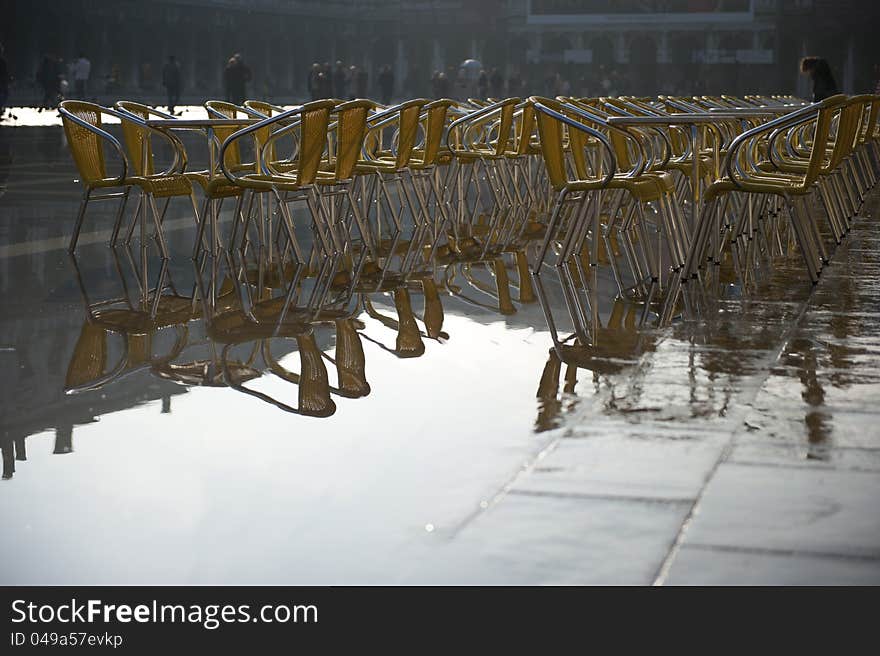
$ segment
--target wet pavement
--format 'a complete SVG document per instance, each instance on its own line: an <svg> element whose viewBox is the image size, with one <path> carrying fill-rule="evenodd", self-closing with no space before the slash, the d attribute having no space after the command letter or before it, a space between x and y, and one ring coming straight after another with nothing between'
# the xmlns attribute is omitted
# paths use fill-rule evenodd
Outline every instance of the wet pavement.
<svg viewBox="0 0 880 656"><path fill-rule="evenodd" d="M736 284L727 263L690 292L698 311L681 315L668 327L639 326L643 307L614 297L609 273L600 309L603 327L591 349L569 345L558 359L541 309L520 286L517 268L508 262L512 310L491 293L500 280L489 267L460 268L436 299L420 284L407 287L416 321L405 321L401 297L386 292L354 293L354 312L302 334L219 341L220 320L194 303L178 303L176 319L140 340L125 339L123 329L94 330L120 296L136 297L143 278L173 283L177 301L190 299L200 284L223 290L236 269L224 261L201 269L188 258L195 229L186 203L172 204L166 226L172 257L166 271L156 257L106 246L115 207L90 207L75 259L65 252L80 193L59 127L0 128L0 442L3 452L1 582L5 584L126 583L428 584L661 583L880 583L880 516L872 508L880 497L880 239L874 219L880 199L876 191L814 289L796 256L775 260L773 271L746 290ZM327 417L306 416L308 351L327 363L332 404ZM220 383L224 360L238 386Z"/></svg>

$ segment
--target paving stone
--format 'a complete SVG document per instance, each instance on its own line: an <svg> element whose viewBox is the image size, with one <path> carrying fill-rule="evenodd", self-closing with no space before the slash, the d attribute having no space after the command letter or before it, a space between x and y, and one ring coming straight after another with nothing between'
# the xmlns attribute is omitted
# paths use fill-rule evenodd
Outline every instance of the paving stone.
<svg viewBox="0 0 880 656"><path fill-rule="evenodd" d="M521 476L512 489L516 491L547 492L577 495L598 495L686 500L695 499L723 449L724 439L717 436L698 441L690 440L671 442L664 440L639 439L621 435L587 439L564 439L526 475Z"/></svg>
<svg viewBox="0 0 880 656"><path fill-rule="evenodd" d="M666 585L880 585L880 560L807 556L788 553L762 553L694 548L685 546L679 553L665 581Z"/></svg>
<svg viewBox="0 0 880 656"><path fill-rule="evenodd" d="M651 584L677 530L687 511L687 506L674 503L656 503L510 494L497 505L479 516L448 544L436 547L438 552L406 577L412 583L446 584Z"/></svg>
<svg viewBox="0 0 880 656"><path fill-rule="evenodd" d="M880 488L880 473L753 466L724 464L719 469L708 486L686 535L684 544L743 547L880 558L880 514L875 510Z"/></svg>

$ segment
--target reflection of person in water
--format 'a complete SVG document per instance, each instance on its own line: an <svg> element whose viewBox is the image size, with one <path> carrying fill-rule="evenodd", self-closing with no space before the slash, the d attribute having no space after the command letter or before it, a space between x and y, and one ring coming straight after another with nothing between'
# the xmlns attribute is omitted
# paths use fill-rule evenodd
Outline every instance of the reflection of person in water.
<svg viewBox="0 0 880 656"><path fill-rule="evenodd" d="M28 458L26 456L25 437L12 438L7 436L0 439L0 451L2 451L2 459L3 463L2 478L5 480L11 479L15 472L15 460L24 461Z"/></svg>
<svg viewBox="0 0 880 656"><path fill-rule="evenodd" d="M56 427L53 454L65 454L73 452L72 436L73 424L62 424Z"/></svg>

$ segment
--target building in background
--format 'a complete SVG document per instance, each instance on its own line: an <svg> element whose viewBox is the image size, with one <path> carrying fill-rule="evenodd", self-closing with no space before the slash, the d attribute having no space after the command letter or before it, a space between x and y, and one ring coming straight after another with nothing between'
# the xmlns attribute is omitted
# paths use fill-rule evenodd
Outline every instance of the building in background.
<svg viewBox="0 0 880 656"><path fill-rule="evenodd" d="M806 53L827 57L845 90L858 91L873 88L872 72L880 44L871 30L880 22L880 3L870 0L157 0L70 0L38 4L22 0L0 0L4 16L0 32L17 84L18 103L37 94L34 76L42 56L49 53L70 61L82 51L94 64L90 87L97 98L126 95L162 102L161 67L172 53L182 65L184 102L222 96L222 68L232 53L240 52L253 72L249 95L283 101L307 97L306 80L312 62L342 62L366 69L370 95L377 95L376 80L382 65L393 67L396 97L428 95L433 71L455 72L462 61L473 57L488 69L499 68L507 80L512 74L525 80L525 93L550 93L561 82L573 93L654 93L798 91L797 60Z"/></svg>

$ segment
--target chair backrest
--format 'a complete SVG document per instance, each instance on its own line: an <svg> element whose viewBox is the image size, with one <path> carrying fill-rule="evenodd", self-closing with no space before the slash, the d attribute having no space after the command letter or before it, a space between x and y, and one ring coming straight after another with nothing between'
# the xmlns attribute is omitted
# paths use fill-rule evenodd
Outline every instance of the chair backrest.
<svg viewBox="0 0 880 656"><path fill-rule="evenodd" d="M154 160L150 130L130 120L122 120L122 129L125 146L133 169L137 175L148 176L154 174ZM120 101L115 104L118 109L129 112L145 121L152 116L152 108L141 104L127 101Z"/></svg>
<svg viewBox="0 0 880 656"><path fill-rule="evenodd" d="M251 115L256 118L268 118L284 111L284 108L278 106L264 101L254 100L246 100L243 105L244 109L249 110L255 114ZM258 148L262 148L271 134L271 127L266 127L255 132L254 136ZM271 161L277 160L275 146L273 142L263 153L263 157Z"/></svg>
<svg viewBox="0 0 880 656"><path fill-rule="evenodd" d="M205 108L208 113L209 118L223 118L232 119L249 117L249 114L237 105L228 102L216 100L209 100L204 103ZM236 139L226 151L225 158L225 162L228 167L234 167L242 164L240 145ZM238 128L234 126L228 127L218 127L214 128L214 133L218 139L219 143L223 143L229 136L236 132ZM256 136L257 142L261 144L259 136Z"/></svg>
<svg viewBox="0 0 880 656"><path fill-rule="evenodd" d="M498 121L498 128L497 139L495 143L494 153L499 156L509 151L515 150L512 145L513 134L512 130L514 114L517 106L521 103L521 98L509 98L502 101Z"/></svg>
<svg viewBox="0 0 880 656"><path fill-rule="evenodd" d="M550 183L556 189L562 188L568 181L566 170L564 146L563 141L565 131L563 123L556 118L542 111L536 111L536 118L540 141L541 150ZM537 103L559 112L562 108L560 102L553 99L540 97L531 97L530 102L533 106Z"/></svg>
<svg viewBox="0 0 880 656"><path fill-rule="evenodd" d="M566 163L566 144L571 154L578 182L608 184L618 169L611 142L601 130L600 124L573 111L576 106L553 99L534 96L528 100L535 107L542 152L549 179L555 189L560 189L569 181ZM595 139L604 152L596 164L603 163L606 155L609 161L607 166L601 164L593 169L587 166L585 151L589 138Z"/></svg>
<svg viewBox="0 0 880 656"><path fill-rule="evenodd" d="M429 102L425 99L414 99L399 105L398 135L397 152L395 159L395 165L397 169L404 168L409 162L418 136L421 110Z"/></svg>
<svg viewBox="0 0 880 656"><path fill-rule="evenodd" d="M866 97L865 106L865 113L859 133L858 142L860 145L865 143L872 138L877 121L878 111L880 111L880 95L870 95Z"/></svg>
<svg viewBox="0 0 880 656"><path fill-rule="evenodd" d="M836 133L834 139L829 158L820 171L826 174L833 172L840 164L844 158L852 152L857 134L863 106L861 100L857 97L846 97L841 95L839 101L834 104L835 109L839 108ZM833 100L836 96L825 100Z"/></svg>
<svg viewBox="0 0 880 656"><path fill-rule="evenodd" d="M368 114L375 105L372 101L360 99L339 104L332 112L337 115L337 122L335 130L335 167L334 174L337 181L351 179L363 148Z"/></svg>
<svg viewBox="0 0 880 656"><path fill-rule="evenodd" d="M62 113L62 122L69 148L80 176L86 182L93 182L107 178L105 157L100 137L94 133L72 121ZM59 107L77 118L101 130L103 107L91 103L80 101L64 100Z"/></svg>
<svg viewBox="0 0 880 656"><path fill-rule="evenodd" d="M67 370L65 385L67 389L75 388L92 382L100 378L104 374L107 362L108 347L107 340L107 331L104 327L87 321L83 326Z"/></svg>
<svg viewBox="0 0 880 656"><path fill-rule="evenodd" d="M453 100L441 99L429 103L424 106L424 131L425 135L422 160L424 165L431 165L435 164L439 153L446 124L446 119L449 107L454 104Z"/></svg>
<svg viewBox="0 0 880 656"><path fill-rule="evenodd" d="M312 332L297 335L296 339L300 356L301 367L298 404L300 413L311 416L327 416L333 414L336 408L335 404L330 397L330 389L327 371L322 359L321 351Z"/></svg>
<svg viewBox="0 0 880 656"><path fill-rule="evenodd" d="M631 134L628 136L626 131L621 129L608 130L608 136L613 147L616 160L621 170L633 169L633 163L630 155L629 146L635 139ZM603 101L612 100L607 98L585 98L578 100L570 99L569 101L576 106L581 108L588 109L590 112L603 119L613 115L603 108ZM577 120L584 120L580 118Z"/></svg>
<svg viewBox="0 0 880 656"><path fill-rule="evenodd" d="M265 101L253 100L246 100L243 105L246 108L251 109L261 114L266 117L272 116L285 110L283 108Z"/></svg>
<svg viewBox="0 0 880 656"><path fill-rule="evenodd" d="M370 386L366 379L365 372L365 358L361 339L351 318L344 318L335 320L336 330L336 349L335 356L339 389L341 394L355 398L365 396L370 393Z"/></svg>
<svg viewBox="0 0 880 656"><path fill-rule="evenodd" d="M301 108L299 132L299 148L297 172L297 182L301 185L311 184L315 181L327 140L330 113L336 103L332 100L319 100L304 104Z"/></svg>
<svg viewBox="0 0 880 656"><path fill-rule="evenodd" d="M520 113L516 117L514 128L516 143L515 154L520 156L529 154L533 135L536 125L535 111L534 107L531 103L527 103L522 106Z"/></svg>
<svg viewBox="0 0 880 656"><path fill-rule="evenodd" d="M816 125L813 136L813 143L804 182L805 187L811 185L818 177L820 173L828 168L833 160L835 154L828 155L828 147L832 120L836 114L839 114L839 124L845 122L843 108L847 97L840 95L825 99L817 114Z"/></svg>

